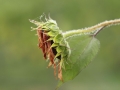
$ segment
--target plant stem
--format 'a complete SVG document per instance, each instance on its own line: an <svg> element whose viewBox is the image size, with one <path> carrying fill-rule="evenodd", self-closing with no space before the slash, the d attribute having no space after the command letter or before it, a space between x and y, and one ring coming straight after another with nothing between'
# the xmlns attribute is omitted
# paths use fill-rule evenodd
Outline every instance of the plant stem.
<svg viewBox="0 0 120 90"><path fill-rule="evenodd" d="M93 34L91 35L96 36L100 31L106 27L114 25L120 24L120 19L117 19L113 20L105 21L103 22L98 24L87 28L75 30L71 30L63 33L63 36L66 38L68 38L72 36L79 35L89 35Z"/></svg>

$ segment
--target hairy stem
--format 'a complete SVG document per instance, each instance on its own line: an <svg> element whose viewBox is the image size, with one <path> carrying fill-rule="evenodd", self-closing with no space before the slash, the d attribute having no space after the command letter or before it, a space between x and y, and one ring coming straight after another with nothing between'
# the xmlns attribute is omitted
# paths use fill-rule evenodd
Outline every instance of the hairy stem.
<svg viewBox="0 0 120 90"><path fill-rule="evenodd" d="M87 28L75 30L71 30L63 33L64 37L67 38L71 37L72 36L79 35L83 35L83 34L87 35L91 35L92 34L94 36L96 36L100 31L106 27L114 25L120 24L120 19L116 19L114 20L105 21L103 22L98 24Z"/></svg>

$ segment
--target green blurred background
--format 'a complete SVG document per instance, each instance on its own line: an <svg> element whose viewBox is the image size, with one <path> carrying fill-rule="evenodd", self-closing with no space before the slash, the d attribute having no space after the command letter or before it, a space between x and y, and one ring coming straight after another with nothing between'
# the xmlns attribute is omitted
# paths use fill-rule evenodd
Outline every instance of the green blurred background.
<svg viewBox="0 0 120 90"><path fill-rule="evenodd" d="M30 27L35 25L30 23L28 19L39 20L39 16L44 13L47 15L50 13L50 16L57 21L59 27L63 30L77 29L86 27L91 26L100 22L111 19L120 18L120 0L0 0L0 90L54 90L56 86L58 81L54 77L52 68L46 69L48 62L45 61L42 56L41 50L39 50L37 46L38 40L37 36L35 36L36 32L32 32ZM120 26L116 26L108 28L99 33L97 37L101 43L101 47L96 57L92 63L78 75L75 79L64 84L59 90L120 90L120 33Z"/></svg>

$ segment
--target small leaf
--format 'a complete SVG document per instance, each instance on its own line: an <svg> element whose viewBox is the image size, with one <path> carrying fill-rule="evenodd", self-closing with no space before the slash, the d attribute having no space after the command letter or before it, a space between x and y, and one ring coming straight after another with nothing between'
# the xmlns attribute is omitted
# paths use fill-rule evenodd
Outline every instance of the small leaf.
<svg viewBox="0 0 120 90"><path fill-rule="evenodd" d="M62 70L63 72L62 71L63 77L63 83L61 80L58 84L58 87L60 87L64 82L74 79L81 71L83 69L91 62L97 53L99 49L100 45L99 41L94 37L86 36L87 35L83 35L81 36L77 36L69 38L68 40L71 50L71 54L69 58L69 60L64 62L65 67L66 68Z"/></svg>

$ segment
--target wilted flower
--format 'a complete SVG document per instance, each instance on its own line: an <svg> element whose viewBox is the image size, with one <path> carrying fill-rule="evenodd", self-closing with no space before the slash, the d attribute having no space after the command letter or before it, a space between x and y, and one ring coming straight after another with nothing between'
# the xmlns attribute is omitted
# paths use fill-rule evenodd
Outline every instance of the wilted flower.
<svg viewBox="0 0 120 90"><path fill-rule="evenodd" d="M50 19L46 20L46 22L39 22L32 20L29 21L33 23L38 26L36 27L38 28L32 28L33 30L37 30L37 32L39 43L39 48L41 48L44 55L44 58L49 60L50 61L48 67L51 66L55 67L54 68L54 73L56 76L56 69L58 66L58 77L61 81L62 79L62 69L65 69L64 64L66 61L67 63L67 60L70 54L70 48L62 33L62 32L58 27L56 21L52 20L53 19Z"/></svg>
<svg viewBox="0 0 120 90"><path fill-rule="evenodd" d="M65 82L71 80L77 76L81 71L84 68L90 63L97 53L99 49L100 45L99 41L94 37L103 29L108 26L120 24L120 19L117 19L103 22L91 27L85 28L86 29L71 30L63 33L58 27L56 21L55 21L51 19L46 19L46 21L44 22L39 22L32 20L29 21L37 25L37 28L32 28L32 29L37 31L37 32L39 43L38 45L40 49L41 48L45 59L49 60L49 62L48 67L52 66L54 69L54 73L56 76L56 70L58 73L58 78L61 80L58 85L56 89L57 89ZM68 39L69 43L69 45L67 41L65 40ZM74 46L75 44L76 46L76 47ZM69 48L71 47L71 49ZM71 52L72 50L72 54ZM69 46L70 44L70 47ZM76 49L73 49L74 48Z"/></svg>

